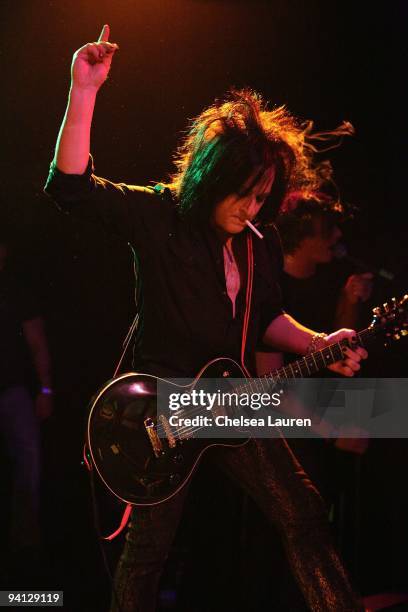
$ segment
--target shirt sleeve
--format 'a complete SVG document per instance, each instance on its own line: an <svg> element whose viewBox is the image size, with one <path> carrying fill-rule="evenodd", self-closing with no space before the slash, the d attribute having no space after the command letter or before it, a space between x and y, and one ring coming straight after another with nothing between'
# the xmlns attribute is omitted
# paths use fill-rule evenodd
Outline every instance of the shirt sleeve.
<svg viewBox="0 0 408 612"><path fill-rule="evenodd" d="M174 210L168 190L157 190L152 187L144 187L113 182L94 174L93 160L91 156L86 171L81 175L66 174L58 169L54 161L51 163L49 175L44 189L45 193L51 197L61 211L68 214L73 214L89 221L98 223L106 230L139 249L149 242L159 238L160 233L168 223Z"/></svg>

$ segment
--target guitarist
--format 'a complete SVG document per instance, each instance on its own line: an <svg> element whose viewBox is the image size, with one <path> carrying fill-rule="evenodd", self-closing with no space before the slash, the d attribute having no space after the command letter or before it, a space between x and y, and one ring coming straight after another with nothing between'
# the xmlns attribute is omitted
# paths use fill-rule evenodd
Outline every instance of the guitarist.
<svg viewBox="0 0 408 612"><path fill-rule="evenodd" d="M144 322L137 369L154 375L193 377L208 360L225 354L250 366L258 338L277 349L302 354L346 337L351 339L343 360L330 367L348 377L360 368L359 361L367 356L365 349L352 344L352 330L340 330L327 337L303 326L282 311L277 280L282 262L279 241L273 227L266 228L291 184L318 181L302 129L283 107L268 112L259 96L248 90L232 92L226 102L214 104L198 116L178 152L175 174L168 185L153 189L113 183L95 175L89 154L92 117L97 94L108 75L117 45L109 42L109 27L105 25L98 41L84 45L74 55L68 104L45 190L63 210L98 222L132 245L137 253L143 284ZM294 458L283 439L253 440L238 449L218 448L213 454L223 468L250 494L282 534L290 564L310 610L358 611L362 610L330 540L325 508L320 496ZM181 515L188 486L158 506L136 509L128 530L125 547L116 572L115 587L121 612L154 611L157 584ZM244 343L242 336L247 305L247 274L250 264L248 246L252 244L254 267L251 308ZM259 223L258 232L268 232L268 241L253 235L247 224ZM114 597L111 610L118 609Z"/></svg>

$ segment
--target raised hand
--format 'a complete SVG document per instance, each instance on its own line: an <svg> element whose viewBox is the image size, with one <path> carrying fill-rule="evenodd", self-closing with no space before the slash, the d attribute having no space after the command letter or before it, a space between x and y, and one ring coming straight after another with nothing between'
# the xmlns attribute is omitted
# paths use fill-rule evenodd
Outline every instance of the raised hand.
<svg viewBox="0 0 408 612"><path fill-rule="evenodd" d="M89 89L98 90L104 82L108 76L113 56L115 52L119 47L116 43L109 43L110 30L109 25L104 25L98 41L94 43L88 43L76 51L74 55L71 69L72 83L73 87L80 89Z"/></svg>
<svg viewBox="0 0 408 612"><path fill-rule="evenodd" d="M67 174L84 174L89 161L90 143L90 133L96 97L97 92L108 76L112 59L118 45L109 42L109 26L105 25L97 42L84 45L74 55L72 65L72 85L69 93L67 109L62 123L57 141L54 160L58 169Z"/></svg>
<svg viewBox="0 0 408 612"><path fill-rule="evenodd" d="M373 273L368 272L360 274L356 274L349 276L343 290L344 296L350 304L356 304L360 302L366 302L371 296L373 285Z"/></svg>

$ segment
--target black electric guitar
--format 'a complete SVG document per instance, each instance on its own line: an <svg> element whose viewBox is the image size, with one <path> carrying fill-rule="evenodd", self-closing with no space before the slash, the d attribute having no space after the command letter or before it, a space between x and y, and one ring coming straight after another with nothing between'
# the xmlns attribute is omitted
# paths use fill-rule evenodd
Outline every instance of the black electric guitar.
<svg viewBox="0 0 408 612"><path fill-rule="evenodd" d="M213 360L204 366L190 385L183 387L153 376L134 372L124 374L108 382L96 395L91 403L87 430L87 444L91 460L104 484L116 496L124 502L142 506L161 503L176 494L188 481L204 451L213 445L230 446L241 446L249 440L244 432L245 439L212 440L195 437L190 428L172 428L164 416L157 417L157 382L169 386L169 392L191 392L198 384L201 379L247 379L239 363L231 359L222 357ZM282 380L311 376L343 358L343 351L349 340L344 339L306 356L259 379L246 380L249 393L266 391ZM384 333L386 341L408 334L408 294L401 299L392 301L374 309L374 317L370 327L357 333L359 345L365 346L371 337ZM263 388L253 388L257 384ZM240 391L244 390L241 384Z"/></svg>

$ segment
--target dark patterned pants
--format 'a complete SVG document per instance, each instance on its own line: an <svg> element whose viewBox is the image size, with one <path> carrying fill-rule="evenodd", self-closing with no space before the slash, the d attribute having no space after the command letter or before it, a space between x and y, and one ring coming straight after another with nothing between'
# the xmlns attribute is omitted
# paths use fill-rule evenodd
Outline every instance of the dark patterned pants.
<svg viewBox="0 0 408 612"><path fill-rule="evenodd" d="M351 588L340 560L332 545L326 508L319 494L308 478L282 438L270 440L251 440L241 448L218 448L209 450L214 461L249 494L269 519L280 531L291 568L311 611L328 612L354 612L363 610ZM159 579L180 519L188 486L167 502L156 506L136 509L128 530L125 546L116 571L115 586L121 612L154 612L156 608L156 595ZM117 612L118 608L113 600L111 612Z"/></svg>

